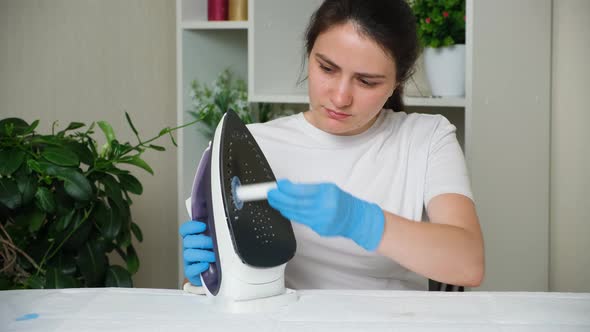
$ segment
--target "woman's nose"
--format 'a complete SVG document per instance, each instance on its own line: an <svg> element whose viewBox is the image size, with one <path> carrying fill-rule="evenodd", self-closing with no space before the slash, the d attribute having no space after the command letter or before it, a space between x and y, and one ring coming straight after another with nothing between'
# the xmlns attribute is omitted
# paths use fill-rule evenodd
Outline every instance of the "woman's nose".
<svg viewBox="0 0 590 332"><path fill-rule="evenodd" d="M349 82L345 80L340 80L337 84L334 89L331 97L331 101L334 107L339 108L344 108L351 105L353 97L352 94L352 88Z"/></svg>

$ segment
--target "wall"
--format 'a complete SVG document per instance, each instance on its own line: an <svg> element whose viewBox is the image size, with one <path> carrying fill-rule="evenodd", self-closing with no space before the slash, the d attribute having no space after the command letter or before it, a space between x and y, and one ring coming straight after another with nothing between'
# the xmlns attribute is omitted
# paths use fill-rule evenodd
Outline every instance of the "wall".
<svg viewBox="0 0 590 332"><path fill-rule="evenodd" d="M471 75L466 78L472 82L467 86L466 133L466 156L471 178L473 192L484 236L486 267L485 279L479 290L528 291L548 291L549 241L550 151L551 38L552 6L551 0L474 0L471 12L467 11L468 25L473 21L472 36L472 53L466 57L472 60Z"/></svg>
<svg viewBox="0 0 590 332"><path fill-rule="evenodd" d="M30 122L35 119L41 119L41 130L48 130L52 121L58 120L62 127L70 121L87 122L105 120L112 124L121 141L133 140L134 136L125 121L124 111L128 111L144 138L152 137L163 127L175 125L175 1L153 0L51 0L0 0L0 118L11 116L21 117ZM176 182L176 151L167 138L158 142L167 147L167 152L147 152L145 158L155 171L153 176L137 168L136 174L144 186L144 195L135 198L132 207L133 220L143 229L144 241L136 246L141 262L140 270L134 277L136 287L176 288L177 271Z"/></svg>
<svg viewBox="0 0 590 332"><path fill-rule="evenodd" d="M590 22L587 18L590 14L590 0L553 0L552 92L551 186L550 269L550 291L578 291L590 292L590 146L590 107L588 103L588 88L590 84Z"/></svg>

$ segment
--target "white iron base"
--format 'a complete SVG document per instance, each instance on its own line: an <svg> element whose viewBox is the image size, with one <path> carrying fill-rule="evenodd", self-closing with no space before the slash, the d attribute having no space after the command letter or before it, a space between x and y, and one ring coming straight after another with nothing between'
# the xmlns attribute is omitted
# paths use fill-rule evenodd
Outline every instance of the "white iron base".
<svg viewBox="0 0 590 332"><path fill-rule="evenodd" d="M279 295L249 300L243 300L239 301L233 300L213 299L213 302L221 311L235 313L248 313L271 312L280 310L281 308L297 301L298 297L296 291L287 288L284 293Z"/></svg>
<svg viewBox="0 0 590 332"><path fill-rule="evenodd" d="M212 306L216 307L219 311L235 313L247 313L270 312L278 311L280 308L297 301L298 297L296 291L291 289L286 289L284 294L248 300L233 300L215 297L209 297ZM206 292L203 286L195 286L188 282L183 285L183 290L187 292L199 295L205 295Z"/></svg>

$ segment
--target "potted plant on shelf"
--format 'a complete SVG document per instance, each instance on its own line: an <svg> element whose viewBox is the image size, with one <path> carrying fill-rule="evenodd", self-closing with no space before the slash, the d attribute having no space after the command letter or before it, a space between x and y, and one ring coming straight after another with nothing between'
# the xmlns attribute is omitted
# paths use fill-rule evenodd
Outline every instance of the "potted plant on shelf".
<svg viewBox="0 0 590 332"><path fill-rule="evenodd" d="M152 168L142 159L142 155L147 149L163 151L164 147L150 144L155 140L184 126L163 129L157 136L143 141L126 113L126 118L138 141L135 145L118 141L110 124L103 121L96 122L106 137L106 143L100 148L93 137L94 123L82 131L83 123L73 122L63 130L55 132L55 122L51 134L42 135L35 132L39 120L30 124L19 118L7 118L0 121L0 289L95 287L105 286L116 287L132 287L132 275L139 269L139 260L131 238L142 241L141 229L132 219L130 208L132 202L130 194L141 195L143 190L141 183L131 172L118 167L124 164L133 165L153 174ZM107 254L116 251L124 260L126 267L110 264Z"/></svg>
<svg viewBox="0 0 590 332"><path fill-rule="evenodd" d="M424 66L433 96L463 96L465 92L465 0L412 0L409 1L417 20L417 28L418 36L424 48Z"/></svg>
<svg viewBox="0 0 590 332"><path fill-rule="evenodd" d="M286 115L292 114L295 111L287 109L284 104L254 103L249 103L246 84L242 79L236 79L229 69L226 69L221 72L210 86L200 83L196 80L191 81L190 95L192 102L192 110L187 111L196 119L205 125L205 134L210 138L212 137L216 128L224 113L229 109L234 110L243 122L247 124L255 122L265 122Z"/></svg>
<svg viewBox="0 0 590 332"><path fill-rule="evenodd" d="M225 69L216 78L211 87L194 80L191 83L190 95L193 109L189 113L196 119L205 125L205 133L208 137L212 137L217 125L221 119L226 110L230 108L235 111L244 123L252 123L252 117L248 106L246 85L244 81L240 79L235 79L229 69Z"/></svg>

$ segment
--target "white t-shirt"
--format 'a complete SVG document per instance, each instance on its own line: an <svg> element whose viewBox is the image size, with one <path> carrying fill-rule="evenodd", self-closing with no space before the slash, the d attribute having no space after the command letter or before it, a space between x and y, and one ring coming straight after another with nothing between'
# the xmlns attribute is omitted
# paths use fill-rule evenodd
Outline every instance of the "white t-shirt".
<svg viewBox="0 0 590 332"><path fill-rule="evenodd" d="M265 155L277 179L286 178L292 181L309 183L332 182L358 198L378 204L382 209L415 221L422 221L425 207L434 196L444 193L457 193L472 198L464 157L455 135L456 128L442 115L394 113L390 110L382 110L373 126L361 134L350 136L338 136L327 133L311 125L301 113L260 124L252 124L248 127ZM427 279L401 266L390 258L365 250L349 239L341 237L321 237L306 226L292 222L297 242L297 250L293 259L287 264L285 276L287 287L298 289L375 289L426 290L428 285Z"/></svg>

